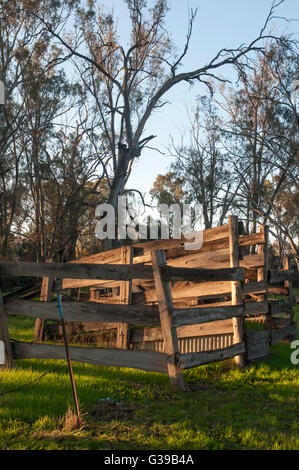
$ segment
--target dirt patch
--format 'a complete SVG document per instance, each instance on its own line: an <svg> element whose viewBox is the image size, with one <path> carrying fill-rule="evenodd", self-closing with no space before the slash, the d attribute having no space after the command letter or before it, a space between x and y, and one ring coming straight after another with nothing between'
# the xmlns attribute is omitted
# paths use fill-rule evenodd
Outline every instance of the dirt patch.
<svg viewBox="0 0 299 470"><path fill-rule="evenodd" d="M135 419L137 418L136 413L137 407L133 405L129 405L122 402L115 402L111 403L104 401L95 404L90 406L90 407L87 411L87 416L94 421L103 421L122 420L126 420L124 421Z"/></svg>
<svg viewBox="0 0 299 470"><path fill-rule="evenodd" d="M215 384L207 383L191 383L193 384L188 384L186 387L186 391L189 392L199 392L208 390L215 386L213 385Z"/></svg>

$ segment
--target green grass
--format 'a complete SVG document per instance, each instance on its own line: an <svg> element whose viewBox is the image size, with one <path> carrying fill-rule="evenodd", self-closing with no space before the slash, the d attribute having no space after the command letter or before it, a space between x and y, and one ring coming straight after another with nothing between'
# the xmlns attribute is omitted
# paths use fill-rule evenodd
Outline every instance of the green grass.
<svg viewBox="0 0 299 470"><path fill-rule="evenodd" d="M73 367L84 425L80 430L69 430L65 425L65 416L72 399L68 371L65 361L37 360L16 361L16 370L0 370L0 449L87 449L130 450L147 449L151 450L234 449L271 449L276 450L299 449L298 418L298 390L299 380L298 367L290 363L291 350L289 343L281 343L272 347L272 355L266 360L241 370L236 368L232 360L199 367L184 372L187 392L173 392L169 386L168 377L161 374L109 367L100 367L87 364L73 363ZM29 341L33 339L34 320L23 317L8 319L11 338ZM95 407L97 400L109 397L122 402L123 406L110 406L105 403ZM296 307L296 319L299 323L299 307ZM96 420L92 413L95 408L98 414Z"/></svg>

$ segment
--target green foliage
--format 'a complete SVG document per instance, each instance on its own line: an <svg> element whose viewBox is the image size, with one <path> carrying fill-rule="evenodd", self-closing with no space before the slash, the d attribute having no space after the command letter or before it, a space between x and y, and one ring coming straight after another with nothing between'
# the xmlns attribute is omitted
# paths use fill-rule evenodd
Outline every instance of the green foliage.
<svg viewBox="0 0 299 470"><path fill-rule="evenodd" d="M168 172L164 175L159 174L154 182L153 187L150 191L150 195L160 204L165 204L170 205L176 203L183 203L184 199L184 193L183 188L184 180L181 178L176 176L175 172Z"/></svg>

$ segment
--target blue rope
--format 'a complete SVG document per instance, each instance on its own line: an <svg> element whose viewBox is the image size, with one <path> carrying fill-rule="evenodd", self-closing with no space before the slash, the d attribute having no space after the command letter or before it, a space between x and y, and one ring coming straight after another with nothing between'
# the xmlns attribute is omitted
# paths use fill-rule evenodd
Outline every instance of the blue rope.
<svg viewBox="0 0 299 470"><path fill-rule="evenodd" d="M61 300L61 296L60 292L57 292L57 297L58 307L59 311L60 319L63 320L63 313Z"/></svg>

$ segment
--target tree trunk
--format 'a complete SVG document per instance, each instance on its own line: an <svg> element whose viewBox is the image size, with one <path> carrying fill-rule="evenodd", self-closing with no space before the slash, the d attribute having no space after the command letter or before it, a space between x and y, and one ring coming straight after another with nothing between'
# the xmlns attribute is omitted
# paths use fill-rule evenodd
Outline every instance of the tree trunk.
<svg viewBox="0 0 299 470"><path fill-rule="evenodd" d="M105 251L112 249L118 246L118 196L122 195L126 181L127 173L129 165L131 158L131 152L129 148L123 146L119 148L119 158L118 163L109 196L108 200L108 204L111 204L113 206L115 213L115 221L116 227L115 226L116 240L105 239L103 245Z"/></svg>

